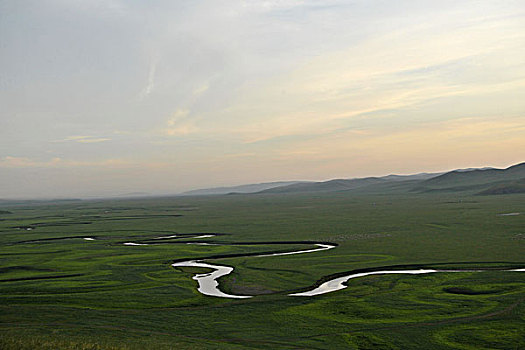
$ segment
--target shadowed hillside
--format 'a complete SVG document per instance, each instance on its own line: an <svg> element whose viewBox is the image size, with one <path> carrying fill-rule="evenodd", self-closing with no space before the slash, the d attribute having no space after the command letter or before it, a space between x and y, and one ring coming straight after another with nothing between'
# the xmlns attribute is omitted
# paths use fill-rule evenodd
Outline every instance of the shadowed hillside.
<svg viewBox="0 0 525 350"><path fill-rule="evenodd" d="M273 188L259 192L260 193L283 193L306 192L327 192L348 190L370 185L382 183L388 181L381 178L369 177L370 178L354 179L347 180L343 179L336 179L323 182L291 184L291 185Z"/></svg>
<svg viewBox="0 0 525 350"><path fill-rule="evenodd" d="M318 182L278 182L196 190L183 193L182 195L213 195L235 193L270 194L313 193L346 192L369 194L382 194L405 193L413 192L418 193L443 192L468 192L472 194L481 194L485 195L498 194L524 193L525 163L521 163L505 169L485 168L478 168L461 169L443 173L423 173L412 175L391 175L380 177L372 177L349 179L336 179Z"/></svg>
<svg viewBox="0 0 525 350"><path fill-rule="evenodd" d="M202 189L193 190L184 192L180 194L185 196L216 195L234 193L252 193L262 191L267 189L295 184L299 184L302 182L296 181L283 181L281 182L275 182L243 185L227 187L222 187Z"/></svg>
<svg viewBox="0 0 525 350"><path fill-rule="evenodd" d="M512 182L495 185L479 193L482 195L489 195L506 194L521 193L525 193L525 178L520 179L520 180Z"/></svg>
<svg viewBox="0 0 525 350"><path fill-rule="evenodd" d="M525 163L521 163L505 169L476 169L467 171L455 170L433 178L424 181L417 185L413 190L417 192L450 191L480 191L484 192L492 188L497 188L497 186L507 186L516 187L515 182L525 178ZM488 192L483 194L489 194Z"/></svg>
<svg viewBox="0 0 525 350"><path fill-rule="evenodd" d="M376 191L380 189L395 188L393 189L405 188L407 184L419 181L437 176L439 174L431 174L424 173L420 174L403 176L401 175L390 175L382 177L372 177L352 179L336 179L322 182L304 183L294 184L286 186L278 187L259 192L260 193L295 193L318 192L330 192L355 190Z"/></svg>

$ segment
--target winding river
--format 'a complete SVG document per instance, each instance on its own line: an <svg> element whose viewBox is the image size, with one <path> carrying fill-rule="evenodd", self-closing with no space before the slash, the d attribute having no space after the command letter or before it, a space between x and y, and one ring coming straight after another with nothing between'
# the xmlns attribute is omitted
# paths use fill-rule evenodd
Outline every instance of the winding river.
<svg viewBox="0 0 525 350"><path fill-rule="evenodd" d="M233 267L221 265L214 265L195 260L189 260L172 264L173 267L201 267L214 269L215 271L209 273L197 274L192 278L199 283L198 291L205 295L230 298L250 298L254 296L234 295L225 293L220 290L217 279L230 273L235 269ZM289 252L274 253L255 255L253 257L262 257L277 256L298 254L315 252L334 248L337 246L319 243L315 244L319 248Z"/></svg>
<svg viewBox="0 0 525 350"><path fill-rule="evenodd" d="M253 298L249 295L235 295L226 293L220 290L218 279L223 276L230 274L235 269L231 266L210 264L202 260L215 259L220 257L211 257L194 260L190 260L175 262L170 266L177 267L195 267L212 269L213 271L206 273L197 273L193 277L199 284L198 290L201 294L210 296L237 299ZM407 269L405 270L384 270L352 273L341 277L336 277L325 282L316 287L306 291L288 294L288 296L299 297L310 297L324 294L348 288L345 283L351 279L373 275L396 274L408 274L412 275L436 273L471 272L478 272L487 271L482 269L472 270L457 270L417 269ZM273 253L237 255L236 257L246 256L255 257L265 257L291 255L307 253L312 253L336 248L336 245L324 243L314 243L316 248L294 251ZM155 239L182 238L191 238L195 239L215 237L212 233L207 235L187 236L183 237L175 235L170 236L158 237ZM185 242L186 244L219 245L212 243L189 242ZM504 271L525 272L525 268L502 270ZM125 242L124 245L148 245L145 243ZM289 244L292 242L283 242L283 244ZM293 242L296 243L305 243L303 242Z"/></svg>
<svg viewBox="0 0 525 350"><path fill-rule="evenodd" d="M208 273L203 273L197 274L192 278L199 283L198 291L203 294L211 296L229 298L234 298L238 299L243 298L251 298L252 296L233 295L222 292L219 288L219 284L217 279L230 273L235 269L233 267L217 265L213 265L198 261L190 260L172 264L173 267L197 267L214 269L215 271Z"/></svg>

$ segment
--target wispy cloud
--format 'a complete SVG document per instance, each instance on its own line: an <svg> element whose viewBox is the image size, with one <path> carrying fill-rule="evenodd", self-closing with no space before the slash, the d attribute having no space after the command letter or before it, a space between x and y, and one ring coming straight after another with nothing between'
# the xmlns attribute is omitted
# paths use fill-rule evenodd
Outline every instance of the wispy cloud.
<svg viewBox="0 0 525 350"><path fill-rule="evenodd" d="M434 169L454 158L468 162L486 159L495 164L525 157L523 120L525 95L525 8L520 1L418 1L266 0L214 2L185 1L133 2L118 0L36 2L30 8L16 1L6 2L4 8L14 19L3 24L1 73L6 83L0 96L1 113L0 120L0 164L4 178L22 181L21 170L4 168L47 168L50 179L56 176L58 187L66 178L75 184L75 173L87 174L92 166L89 178L108 185L117 178L124 183L160 185L163 170L167 188L177 176L177 185L213 186L219 171L224 182L272 179L326 177L371 173L409 163L415 171ZM132 169L119 176L108 175L112 169ZM36 31L47 33L35 41ZM213 163L213 176L207 171ZM44 169L32 173L46 174Z"/></svg>
<svg viewBox="0 0 525 350"><path fill-rule="evenodd" d="M172 115L168 118L167 123L168 126L173 126L183 121L189 116L190 112L188 109L177 109L176 111L172 113Z"/></svg>
<svg viewBox="0 0 525 350"><path fill-rule="evenodd" d="M165 135L172 136L178 136L187 135L196 132L198 129L194 126L193 125L188 123L189 124L183 124L163 129L162 131Z"/></svg>
<svg viewBox="0 0 525 350"><path fill-rule="evenodd" d="M6 157L0 158L0 167L11 168L16 168L39 167L44 167L55 166L61 163L61 158L54 158L48 161L44 162L35 161L28 158L22 157L4 156Z"/></svg>
<svg viewBox="0 0 525 350"><path fill-rule="evenodd" d="M206 82L196 87L193 91L193 96L196 97L201 95L208 91L210 87L210 83L208 82Z"/></svg>
<svg viewBox="0 0 525 350"><path fill-rule="evenodd" d="M112 140L110 139L112 138L97 137L93 136L76 135L72 136L69 136L61 140L57 140L53 142L68 142L87 143L98 143L108 141Z"/></svg>
<svg viewBox="0 0 525 350"><path fill-rule="evenodd" d="M88 138L84 139L76 140L76 142L81 143L96 143L103 142L111 140L110 138Z"/></svg>
<svg viewBox="0 0 525 350"><path fill-rule="evenodd" d="M166 127L162 128L159 132L163 135L172 136L181 136L191 134L199 131L199 129L195 126L194 121L190 119L190 110L186 109L178 109L166 120Z"/></svg>
<svg viewBox="0 0 525 350"><path fill-rule="evenodd" d="M508 118L504 120L494 117L473 117L442 121L429 122L422 125L406 126L397 130L374 128L361 135L356 135L353 130L346 131L342 130L329 136L325 135L312 140L304 140L292 145L283 145L279 153L279 157L287 159L331 159L335 162L343 156L353 159L359 155L364 155L375 162L388 162L389 166L395 166L396 162L416 168L419 161L430 164L444 157L448 157L460 166L460 160L470 155L472 164L481 161L488 154L499 154L502 160L518 158L524 154L518 150L525 149L525 119L521 117ZM295 153L299 147L302 152Z"/></svg>
<svg viewBox="0 0 525 350"><path fill-rule="evenodd" d="M107 159L86 161L78 160L64 159L57 157L55 157L49 160L36 160L24 157L4 156L6 157L0 158L0 167L9 168L67 168L88 167L92 167L96 168L100 167L109 168L126 168L144 165L144 163L122 159ZM157 163L152 163L148 165L153 165Z"/></svg>
<svg viewBox="0 0 525 350"><path fill-rule="evenodd" d="M505 91L512 92L525 87L525 68L516 52L524 53L525 31L517 31L523 18L490 18L443 30L439 22L411 27L377 36L349 48L326 53L303 63L287 74L270 79L256 89L252 89L232 111L239 116L249 115L250 119L239 118L238 127L233 126L229 129L240 136L248 143L264 141L286 136L330 133L344 126L347 120L383 111L402 111L418 108L438 99L446 100L456 97L475 97ZM473 105L473 110L478 110L479 106ZM500 57L507 57L503 62Z"/></svg>
<svg viewBox="0 0 525 350"><path fill-rule="evenodd" d="M155 86L155 77L157 69L158 60L159 59L156 58L152 59L150 65L147 79L147 83L140 93L140 98L142 99L146 97L151 94Z"/></svg>

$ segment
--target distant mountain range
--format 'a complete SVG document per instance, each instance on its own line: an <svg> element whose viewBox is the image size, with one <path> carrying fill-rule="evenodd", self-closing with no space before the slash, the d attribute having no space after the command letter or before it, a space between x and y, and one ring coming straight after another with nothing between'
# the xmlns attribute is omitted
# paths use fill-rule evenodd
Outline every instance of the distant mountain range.
<svg viewBox="0 0 525 350"><path fill-rule="evenodd" d="M291 184L286 186L282 186L268 189L258 193L286 193L309 192L328 192L354 190L361 188L389 183L395 183L414 180L424 180L440 175L423 173L422 174L410 175L405 176L397 175L390 175L382 177L371 177L351 179L336 179L322 182L304 183Z"/></svg>
<svg viewBox="0 0 525 350"><path fill-rule="evenodd" d="M286 186L295 184L308 183L303 181L283 181L281 182L273 182L253 184L242 185L229 187L222 187L201 189L193 190L181 193L179 195L187 196L198 195L214 195L236 193L254 193L262 191L273 188Z"/></svg>
<svg viewBox="0 0 525 350"><path fill-rule="evenodd" d="M492 168L478 169L474 169L466 171L458 170L449 172L422 182L413 188L413 191L419 192L468 191L477 191L481 194L524 193L525 191L523 187L525 179L525 163L521 163L505 169L496 169Z"/></svg>
<svg viewBox="0 0 525 350"><path fill-rule="evenodd" d="M177 196L193 196L249 194L264 194L268 195L312 193L332 193L379 194L438 193L461 193L471 195L493 195L525 193L525 162L504 169L488 168L475 168L459 169L443 173L423 173L412 175L394 175L348 179L336 179L325 181L286 181L251 184L229 187L199 189L177 194ZM0 199L0 207L34 204L39 205L49 203L57 203L82 200L81 199L33 199L29 200L19 199ZM142 192L134 192L115 196L95 197L88 198L123 198L160 197L159 195ZM174 195L166 194L161 197L169 197Z"/></svg>
<svg viewBox="0 0 525 350"><path fill-rule="evenodd" d="M525 163L521 163L505 169L486 168L477 168L459 169L444 173L423 173L412 175L391 175L380 177L372 177L349 179L338 179L316 182L295 181L287 182L275 182L228 187L212 188L185 192L181 195L207 195L251 193L256 194L280 194L303 193L341 192L366 193L421 193L444 192L465 192L471 194L487 195L517 193L525 193Z"/></svg>

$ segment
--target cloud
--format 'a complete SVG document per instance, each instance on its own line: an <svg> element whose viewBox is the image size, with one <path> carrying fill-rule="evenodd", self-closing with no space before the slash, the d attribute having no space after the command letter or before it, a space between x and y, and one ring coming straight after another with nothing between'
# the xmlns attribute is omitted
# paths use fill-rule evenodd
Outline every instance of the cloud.
<svg viewBox="0 0 525 350"><path fill-rule="evenodd" d="M203 94L207 91L208 91L210 87L210 83L208 82L205 83L201 85L196 87L193 91L193 96L197 97Z"/></svg>
<svg viewBox="0 0 525 350"><path fill-rule="evenodd" d="M457 156L463 153L473 154L477 152L477 158L482 158L486 153L509 152L506 156L511 156L517 158L523 158L525 154L518 150L525 149L525 120L521 117L501 119L495 116L486 118L476 117L462 118L445 121L436 121L410 127L406 126L398 130L370 129L364 134L356 135L353 130L340 131L329 136L325 135L316 139L303 141L291 146L281 148L281 154L292 155L297 148L303 151L297 155L305 156L318 154L321 148L322 154L331 155L341 160L341 155L353 156L362 154L376 160L386 158L391 158L393 162L402 159L417 162L426 156L430 159L434 157Z"/></svg>
<svg viewBox="0 0 525 350"><path fill-rule="evenodd" d="M142 169L151 168L169 168L173 166L173 163L169 161L164 161L142 160L118 158L112 158L96 160L78 160L66 159L55 157L48 160L36 160L24 157L4 156L6 157L0 158L0 168L56 168L58 169L71 168L115 169L125 169L138 168Z"/></svg>
<svg viewBox="0 0 525 350"><path fill-rule="evenodd" d="M168 119L166 122L167 127L161 129L160 132L162 135L173 136L179 136L191 134L200 130L195 126L194 121L189 119L191 112L187 109L177 109Z"/></svg>
<svg viewBox="0 0 525 350"><path fill-rule="evenodd" d="M76 142L81 143L96 143L103 142L111 140L110 138L88 138L84 139L76 140Z"/></svg>
<svg viewBox="0 0 525 350"><path fill-rule="evenodd" d="M3 23L2 74L7 85L1 95L0 138L4 152L0 167L78 168L78 173L86 173L90 165L102 174L104 168L167 167L178 164L166 179L166 189L177 176L177 187L188 179L204 186L213 185L208 164L224 168L223 176L250 181L249 173L260 179L271 173L273 178L317 175L329 177L358 167L365 175L376 169L410 161L408 154L421 159L417 170L427 170L427 163L446 164L446 155L438 156L438 150L457 156L470 147L478 148L478 155L468 153L464 161L487 156L491 161L505 158L487 149L487 143L503 153L511 142L517 146L513 152L518 155L524 131L515 118L523 118L525 94L525 53L524 8L519 1L340 1L298 1L290 0L206 2L190 1L132 2L120 0L60 0L27 6L13 0L6 8L13 20ZM160 186L154 170L135 180ZM61 182L68 171L53 171ZM252 171L243 176L245 163L253 164ZM133 171L122 172L122 183L132 176ZM112 180L101 174L100 183ZM427 151L429 162L420 155Z"/></svg>
<svg viewBox="0 0 525 350"><path fill-rule="evenodd" d="M75 135L73 136L69 136L64 139L55 141L56 142L67 142L88 143L98 143L102 142L109 141L112 139L110 138L104 138L91 136Z"/></svg>
<svg viewBox="0 0 525 350"><path fill-rule="evenodd" d="M165 135L172 136L177 136L186 135L194 133L199 130L197 128L191 124L182 124L177 126L163 129L162 131Z"/></svg>
<svg viewBox="0 0 525 350"><path fill-rule="evenodd" d="M63 161L59 158L53 158L47 162L35 161L28 158L22 157L4 156L6 157L0 158L0 167L9 168L17 168L40 167L49 167L58 165Z"/></svg>
<svg viewBox="0 0 525 350"><path fill-rule="evenodd" d="M151 94L155 86L155 77L157 69L158 60L159 59L156 58L152 59L150 64L147 82L146 86L143 88L140 94L140 99L142 99L146 97Z"/></svg>
<svg viewBox="0 0 525 350"><path fill-rule="evenodd" d="M169 126L173 126L182 121L188 117L190 113L190 111L186 109L178 109L174 112L173 112L169 119L167 121L167 125Z"/></svg>
<svg viewBox="0 0 525 350"><path fill-rule="evenodd" d="M524 52L525 35L520 33L522 17L514 18L487 18L443 29L447 19L425 24L420 24L374 36L356 45L325 53L298 64L295 69L285 74L268 79L244 95L242 100L230 110L239 117L237 125L229 125L231 131L250 143L297 135L313 135L332 132L344 126L347 121L384 111L396 111L400 117L400 123L404 122L401 112L420 108L436 100L457 97L479 97L504 91L511 93L525 87L525 66L520 60ZM448 105L442 111L445 116L452 107ZM478 106L472 105L473 110L477 110Z"/></svg>

